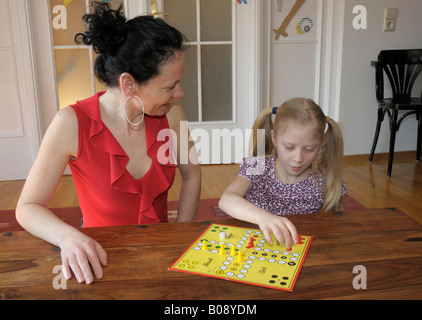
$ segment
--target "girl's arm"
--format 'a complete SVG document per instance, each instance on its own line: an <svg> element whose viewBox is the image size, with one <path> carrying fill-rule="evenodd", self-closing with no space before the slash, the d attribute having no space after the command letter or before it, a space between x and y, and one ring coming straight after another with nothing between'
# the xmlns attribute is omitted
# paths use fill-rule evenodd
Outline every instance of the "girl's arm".
<svg viewBox="0 0 422 320"><path fill-rule="evenodd" d="M274 243L271 234L273 233L279 242L289 248L294 244L298 242L297 232L295 226L286 218L274 215L260 208L246 200L244 197L250 186L250 182L246 179L242 177L237 177L227 188L220 199L219 203L219 207L229 215L237 219L242 220L258 225L264 234L269 243Z"/></svg>
<svg viewBox="0 0 422 320"><path fill-rule="evenodd" d="M76 156L78 148L78 125L76 116L72 108L65 108L58 112L48 129L43 139L38 155L26 181L16 209L16 217L18 221L28 232L61 248L61 254L64 274L66 278L70 278L72 269L78 281L88 283L92 282L93 278L89 264L91 265L97 278L101 278L103 274L101 265L107 265L106 253L98 243L83 234L75 228L65 223L47 208L49 202L61 178L70 157Z"/></svg>
<svg viewBox="0 0 422 320"><path fill-rule="evenodd" d="M167 115L170 127L176 134L173 147L176 152L177 164L182 177L179 199L179 205L177 218L176 222L188 221L192 221L195 216L201 192L201 167L200 167L194 143L190 138L190 136L187 125L187 120L181 107L178 103L171 108L171 111Z"/></svg>

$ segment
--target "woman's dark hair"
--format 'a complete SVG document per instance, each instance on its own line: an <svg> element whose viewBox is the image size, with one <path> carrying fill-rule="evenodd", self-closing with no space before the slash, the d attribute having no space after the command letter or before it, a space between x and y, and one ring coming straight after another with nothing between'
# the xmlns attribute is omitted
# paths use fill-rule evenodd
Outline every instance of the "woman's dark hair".
<svg viewBox="0 0 422 320"><path fill-rule="evenodd" d="M109 3L92 1L94 13L84 15L83 19L87 25L86 33L77 33L74 41L79 44L92 45L95 52L99 55L95 62L94 71L97 78L111 88L118 86L119 77L122 73L126 72L132 75L137 83L141 84L146 82L158 75L160 70L160 66L174 58L176 52L183 50L184 35L161 19L150 16L140 16L127 20L124 15L122 5L116 10L111 9Z"/></svg>

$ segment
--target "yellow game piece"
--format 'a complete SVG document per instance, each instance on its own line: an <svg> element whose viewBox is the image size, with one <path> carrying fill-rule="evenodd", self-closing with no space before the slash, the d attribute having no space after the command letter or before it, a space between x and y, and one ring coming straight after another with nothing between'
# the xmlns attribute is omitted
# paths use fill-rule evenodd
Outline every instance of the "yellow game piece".
<svg viewBox="0 0 422 320"><path fill-rule="evenodd" d="M202 251L207 251L207 241L205 240L203 240Z"/></svg>
<svg viewBox="0 0 422 320"><path fill-rule="evenodd" d="M239 251L238 254L237 262L241 263L242 261L243 263L243 255L241 251Z"/></svg>
<svg viewBox="0 0 422 320"><path fill-rule="evenodd" d="M224 255L225 254L224 245L221 245L219 253L220 255Z"/></svg>
<svg viewBox="0 0 422 320"><path fill-rule="evenodd" d="M231 254L231 256L235 256L236 254L235 245L232 245L231 250L230 256Z"/></svg>

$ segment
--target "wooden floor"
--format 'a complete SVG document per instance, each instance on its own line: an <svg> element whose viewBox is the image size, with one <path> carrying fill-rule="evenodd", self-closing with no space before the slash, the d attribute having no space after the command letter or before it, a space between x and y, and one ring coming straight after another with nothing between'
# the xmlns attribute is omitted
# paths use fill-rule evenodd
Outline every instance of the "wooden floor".
<svg viewBox="0 0 422 320"><path fill-rule="evenodd" d="M395 155L392 174L392 178L388 179L386 175L387 165L387 154L376 154L372 163L368 163L368 155L346 156L344 163L344 177L350 196L369 208L396 207L417 221L422 224L422 164L415 161L415 152L402 152ZM202 185L201 198L219 198L230 182L238 175L238 165L203 165L202 170L203 181ZM50 203L49 207L57 207L78 206L78 201L72 177L64 175ZM15 209L24 181L6 181L0 183L0 210ZM169 200L177 200L180 186L180 177L177 171L175 182L169 193Z"/></svg>

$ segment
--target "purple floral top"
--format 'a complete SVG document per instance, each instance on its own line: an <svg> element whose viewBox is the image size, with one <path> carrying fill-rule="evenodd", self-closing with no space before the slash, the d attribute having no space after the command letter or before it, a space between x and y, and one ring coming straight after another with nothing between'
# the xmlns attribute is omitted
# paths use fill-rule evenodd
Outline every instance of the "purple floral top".
<svg viewBox="0 0 422 320"><path fill-rule="evenodd" d="M312 173L303 181L293 184L283 184L276 177L274 164L276 156L268 158L244 158L240 166L239 176L245 178L250 181L250 187L245 196L248 201L261 208L275 215L288 215L319 212L321 210L324 200L325 181L318 175L315 183ZM343 180L342 191L342 197L346 196L347 190L346 186Z"/></svg>

